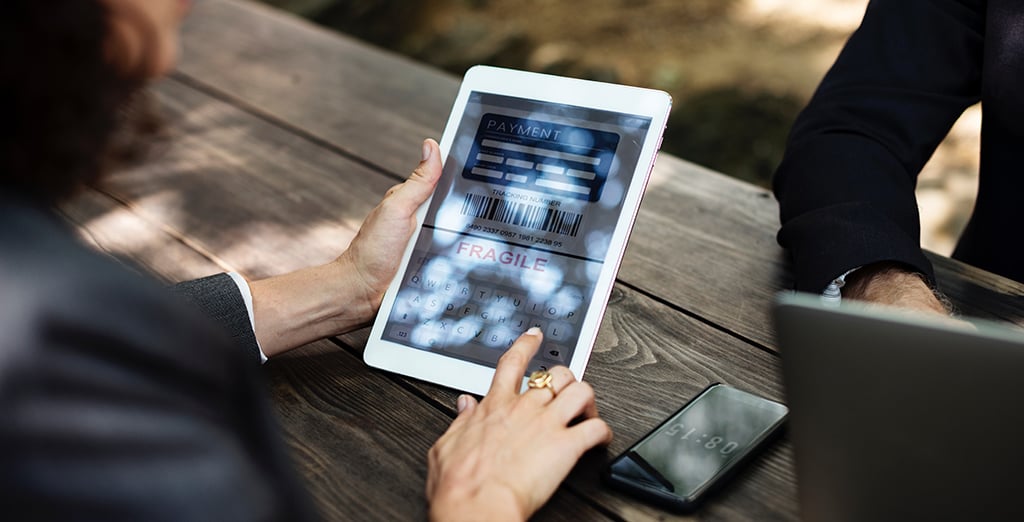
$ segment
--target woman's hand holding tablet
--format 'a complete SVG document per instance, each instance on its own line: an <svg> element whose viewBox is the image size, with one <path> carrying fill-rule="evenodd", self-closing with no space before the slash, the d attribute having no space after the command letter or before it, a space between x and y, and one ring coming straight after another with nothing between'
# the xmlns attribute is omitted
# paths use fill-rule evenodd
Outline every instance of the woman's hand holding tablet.
<svg viewBox="0 0 1024 522"><path fill-rule="evenodd" d="M577 378L582 377L614 279L653 164L671 104L670 96L660 91L488 67L476 67L467 72L440 144L445 169L432 197L416 214L419 226L410 241L374 323L364 356L369 365L482 395L488 389L497 361L521 333L534 326L544 332L544 342L526 370L544 369L558 365L568 366Z"/></svg>

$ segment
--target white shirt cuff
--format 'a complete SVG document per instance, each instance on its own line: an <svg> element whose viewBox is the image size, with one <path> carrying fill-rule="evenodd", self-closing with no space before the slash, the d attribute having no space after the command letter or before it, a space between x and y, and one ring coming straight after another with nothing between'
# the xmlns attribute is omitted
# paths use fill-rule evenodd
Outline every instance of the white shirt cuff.
<svg viewBox="0 0 1024 522"><path fill-rule="evenodd" d="M835 278L827 286L820 296L821 302L827 306L833 307L838 306L841 301L841 288L846 284L845 278L861 267L858 266L847 271Z"/></svg>
<svg viewBox="0 0 1024 522"><path fill-rule="evenodd" d="M248 315L255 339L255 324L253 308L253 299L247 282L241 275L236 272L229 272L227 273L236 284L241 294L247 309ZM259 340L256 340L257 347L260 355L261 364L267 362L268 359L259 344Z"/></svg>

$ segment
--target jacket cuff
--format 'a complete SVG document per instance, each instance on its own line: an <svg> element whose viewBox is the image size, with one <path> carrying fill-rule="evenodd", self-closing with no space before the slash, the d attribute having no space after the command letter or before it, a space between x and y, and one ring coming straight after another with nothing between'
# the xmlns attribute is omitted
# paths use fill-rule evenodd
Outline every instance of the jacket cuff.
<svg viewBox="0 0 1024 522"><path fill-rule="evenodd" d="M229 274L223 273L173 285L171 290L200 311L223 329L240 348L251 354L253 358L261 362L267 360L259 346L254 333L254 326L250 316L251 306L247 307L240 287Z"/></svg>
<svg viewBox="0 0 1024 522"><path fill-rule="evenodd" d="M898 262L924 275L931 286L936 285L933 267L920 248L919 239L910 237L906 232L869 203L854 202L835 205L811 211L794 218L785 223L778 235L778 243L790 252L796 277L796 290L806 292L821 293L832 279L852 268L882 261Z"/></svg>

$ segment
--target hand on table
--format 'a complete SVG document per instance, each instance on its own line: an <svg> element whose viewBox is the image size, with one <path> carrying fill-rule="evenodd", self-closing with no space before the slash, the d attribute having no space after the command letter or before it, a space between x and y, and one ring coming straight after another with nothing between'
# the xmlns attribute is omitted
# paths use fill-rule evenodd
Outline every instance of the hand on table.
<svg viewBox="0 0 1024 522"><path fill-rule="evenodd" d="M380 306L384 292L396 272L405 247L414 230L416 210L432 193L441 175L442 167L438 143L428 139L423 142L423 159L406 181L391 188L380 203L370 212L347 250L330 263L250 283L254 305L256 336L265 354L269 357L315 340L353 330L370 322Z"/></svg>
<svg viewBox="0 0 1024 522"><path fill-rule="evenodd" d="M528 362L540 346L542 335L538 329L532 329L519 338L500 360L487 396L480 402L467 395L460 396L458 402L459 414L446 432L430 450L427 490L431 520L525 520L547 501L584 452L600 444L607 444L612 438L611 429L598 416L592 388L586 383L577 382L568 368L561 366L550 369L554 391L544 388L519 391ZM568 423L581 415L585 420L570 427Z"/></svg>

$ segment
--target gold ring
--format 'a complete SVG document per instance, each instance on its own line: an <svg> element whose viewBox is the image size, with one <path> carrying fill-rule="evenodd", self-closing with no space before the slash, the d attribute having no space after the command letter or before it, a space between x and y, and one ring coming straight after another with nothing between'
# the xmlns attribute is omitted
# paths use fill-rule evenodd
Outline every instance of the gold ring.
<svg viewBox="0 0 1024 522"><path fill-rule="evenodd" d="M552 383L553 377L549 371L545 370L539 370L531 373L528 379L528 383L527 384L530 389L541 389L545 388L550 390L553 398L557 396L557 393Z"/></svg>

